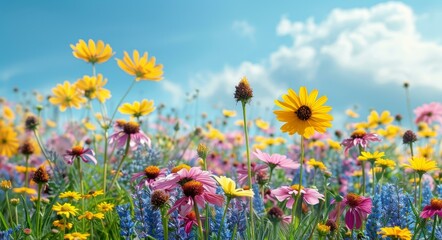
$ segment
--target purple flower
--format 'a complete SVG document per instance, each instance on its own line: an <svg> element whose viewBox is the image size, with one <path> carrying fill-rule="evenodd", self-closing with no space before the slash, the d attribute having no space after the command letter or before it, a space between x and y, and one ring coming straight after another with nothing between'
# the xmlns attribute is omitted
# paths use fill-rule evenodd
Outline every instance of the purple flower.
<svg viewBox="0 0 442 240"><path fill-rule="evenodd" d="M375 141L376 141L380 142L381 140L377 134L371 133L366 133L364 130L358 129L354 131L350 137L351 138L344 139L341 144L341 145L345 146L345 151L344 149L345 154L347 154L349 149L355 146L359 145L365 149L366 148L367 148L369 143Z"/></svg>
<svg viewBox="0 0 442 240"><path fill-rule="evenodd" d="M149 137L147 137L141 129L138 123L130 121L131 122L121 123L123 128L115 128L120 131L113 133L109 138L109 144L113 144L116 143L117 148L125 148L125 147L127 143L129 137L130 139L129 145L131 150L136 150L139 144L140 145L146 145L151 148L151 141Z"/></svg>
<svg viewBox="0 0 442 240"><path fill-rule="evenodd" d="M90 149L88 148L86 149L81 146L73 146L71 150L67 150L65 155L63 156L65 161L69 164L72 164L75 159L77 157L83 160L85 163L92 162L97 165L97 161L95 157L94 158L95 153Z"/></svg>

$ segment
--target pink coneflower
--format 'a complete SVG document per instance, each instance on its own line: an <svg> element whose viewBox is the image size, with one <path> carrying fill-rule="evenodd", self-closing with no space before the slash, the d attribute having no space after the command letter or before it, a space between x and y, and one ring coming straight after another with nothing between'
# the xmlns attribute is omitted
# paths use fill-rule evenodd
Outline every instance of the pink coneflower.
<svg viewBox="0 0 442 240"><path fill-rule="evenodd" d="M351 134L350 138L344 139L341 144L341 145L345 146L345 154L347 154L349 149L355 146L360 146L364 148L364 149L367 148L369 143L375 141L381 141L381 140L377 134L371 133L366 133L364 130L358 129Z"/></svg>
<svg viewBox="0 0 442 240"><path fill-rule="evenodd" d="M279 167L285 169L295 169L299 168L300 163L296 163L292 160L287 158L286 156L278 154L274 154L270 155L267 153L263 152L258 149L253 154L259 159L263 161L271 168Z"/></svg>
<svg viewBox="0 0 442 240"><path fill-rule="evenodd" d="M303 199L307 204L314 205L318 204L320 199L324 200L324 195L320 194L317 190L309 188L305 188L296 184L292 186L283 186L278 188L271 191L271 193L278 201L282 202L288 199L286 206L287 208L291 209L294 203L299 190L300 189L302 196Z"/></svg>
<svg viewBox="0 0 442 240"><path fill-rule="evenodd" d="M155 166L148 166L141 172L135 174L131 177L131 181L133 181L141 177L142 177L140 183L139 181L138 187L142 186L144 182L144 184L149 187L158 179L166 176L166 169L160 169L159 167Z"/></svg>
<svg viewBox="0 0 442 240"><path fill-rule="evenodd" d="M421 218L430 218L434 216L435 215L439 215L437 216L442 217L442 199L438 199L434 198L433 200L432 198L430 204L424 207L420 215Z"/></svg>
<svg viewBox="0 0 442 240"><path fill-rule="evenodd" d="M163 178L158 179L151 185L153 189L162 189L168 191L173 189L179 186L183 186L187 182L194 180L199 182L203 184L204 189L215 194L217 186L216 181L210 176L212 175L210 172L201 170L199 167L193 167L191 168L184 164L182 164L172 169L172 173Z"/></svg>
<svg viewBox="0 0 442 240"><path fill-rule="evenodd" d="M88 149L86 149L81 146L73 146L71 150L67 150L65 155L63 156L65 161L69 164L72 164L73 162L76 158L80 158L84 163L92 162L97 165L97 161L95 157L94 156L95 154L93 150L86 148Z"/></svg>
<svg viewBox="0 0 442 240"><path fill-rule="evenodd" d="M208 189L203 183L199 181L194 180L186 181L187 182L181 184L181 186L184 196L177 200L168 212L170 214L175 210L179 208L182 213L186 214L191 211L191 209L195 206L195 202L199 207L204 207L206 203L216 204L214 205L222 206L224 201L224 197L220 195L216 194Z"/></svg>
<svg viewBox="0 0 442 240"><path fill-rule="evenodd" d="M421 105L423 106L418 107L413 111L416 115L415 123L426 122L424 123L430 124L434 121L438 121L442 124L442 104L437 102L432 102L432 103Z"/></svg>
<svg viewBox="0 0 442 240"><path fill-rule="evenodd" d="M123 127L120 131L116 132L109 137L109 144L117 143L115 144L119 148L123 148L126 146L128 138L130 138L129 147L130 145L131 150L136 150L136 148L140 145L146 145L151 148L151 142L150 138L147 137L140 128L139 124L135 122L127 122L125 123L124 123Z"/></svg>
<svg viewBox="0 0 442 240"><path fill-rule="evenodd" d="M330 219L335 221L341 214L345 207L348 207L345 217L345 221L346 225L349 229L359 229L362 225L362 221L366 219L367 215L371 213L372 206L372 202L370 198L357 195L358 194L350 193L343 199L343 201L339 203L338 207L330 213Z"/></svg>
<svg viewBox="0 0 442 240"><path fill-rule="evenodd" d="M256 181L256 177L254 176L258 176L261 173L266 173L268 168L267 165L257 164L252 162L251 164L252 182L253 183L257 182ZM248 178L248 170L246 165L244 164L240 165L237 170L238 176L238 182L242 185L247 182Z"/></svg>

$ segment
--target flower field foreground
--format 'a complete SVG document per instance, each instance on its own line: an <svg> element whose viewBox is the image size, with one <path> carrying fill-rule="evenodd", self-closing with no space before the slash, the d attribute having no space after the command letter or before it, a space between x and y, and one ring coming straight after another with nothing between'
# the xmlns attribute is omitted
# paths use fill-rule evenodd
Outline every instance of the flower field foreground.
<svg viewBox="0 0 442 240"><path fill-rule="evenodd" d="M273 118L281 123L281 129L260 118L250 120L247 110L254 101L253 87L245 76L232 91L233 97L241 105L242 113L224 109L222 119L210 119L205 115L201 117L202 125L191 127L177 114L165 114L169 109L151 99L125 102L125 98L139 81L162 81L164 67L156 62L156 58L134 50L131 55L126 52L113 63L132 78L123 96L114 96L106 86L108 78L99 72L99 64L109 64L115 54L110 45L100 41L80 41L71 45L73 56L90 64L92 74L80 73L77 82L59 82L46 99L36 91L32 103L2 99L0 103L0 202L0 239L369 239L442 239L442 174L440 170L442 159L441 127L442 123L442 103L428 103L415 109L413 129L402 128L402 117L385 110L372 110L363 122L351 122L357 113L350 109L346 112L349 120L341 130L331 130L333 118L327 97L312 89L301 86L291 89L276 100ZM107 100L116 98L118 103L115 109L108 109ZM80 109L81 114L73 116L72 108ZM118 112L126 117L116 119Z"/></svg>

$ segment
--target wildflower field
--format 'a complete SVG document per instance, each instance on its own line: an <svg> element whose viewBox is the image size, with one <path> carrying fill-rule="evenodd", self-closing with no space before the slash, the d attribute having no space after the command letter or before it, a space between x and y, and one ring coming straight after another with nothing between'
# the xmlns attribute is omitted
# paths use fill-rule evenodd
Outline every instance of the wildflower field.
<svg viewBox="0 0 442 240"><path fill-rule="evenodd" d="M409 111L408 116L395 115L387 110L367 109L362 121L352 120L359 115L354 109L347 109L347 120L342 130L332 126L333 118L326 93L295 84L275 101L271 119L251 118L248 109L258 101L247 76L239 79L231 95L242 111L223 109L221 119L204 114L192 117L199 119L197 125L155 100L142 98L131 103L125 100L141 81L163 81L163 65L147 52L137 51L115 53L109 44L100 40L80 40L70 45L74 61L83 61L91 67L89 72L78 73L78 81L63 81L53 87L48 98L36 91L29 99L0 99L0 118L0 239L283 239L442 239L442 174L440 170L442 159L441 125L442 121L442 102L430 102ZM127 90L122 94L113 94L113 89L107 89L108 76L101 74L100 69L106 63L127 73ZM112 109L108 102L112 98L119 104ZM405 82L402 88L407 96L410 86ZM414 123L410 127L403 123L408 118Z"/></svg>

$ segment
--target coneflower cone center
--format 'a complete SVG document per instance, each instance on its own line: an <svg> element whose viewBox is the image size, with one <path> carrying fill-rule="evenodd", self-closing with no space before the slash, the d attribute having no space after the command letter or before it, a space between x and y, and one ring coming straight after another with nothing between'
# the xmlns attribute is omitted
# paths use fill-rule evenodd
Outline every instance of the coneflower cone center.
<svg viewBox="0 0 442 240"><path fill-rule="evenodd" d="M154 179L158 177L160 173L160 169L156 166L149 166L144 169L145 174L148 179Z"/></svg>
<svg viewBox="0 0 442 240"><path fill-rule="evenodd" d="M132 122L126 122L128 123L124 124L123 131L127 134L135 134L139 132L140 131L140 127L138 123L134 122L130 121Z"/></svg>
<svg viewBox="0 0 442 240"><path fill-rule="evenodd" d="M291 189L298 191L303 190L303 186L298 184L295 184L291 186Z"/></svg>
<svg viewBox="0 0 442 240"><path fill-rule="evenodd" d="M74 146L71 151L72 151L72 154L78 156L82 154L83 152L83 147L81 146Z"/></svg>
<svg viewBox="0 0 442 240"><path fill-rule="evenodd" d="M347 203L351 208L355 208L355 207L359 206L360 203L362 199L361 200L361 196L358 195L353 193L349 193L346 198L347 198Z"/></svg>
<svg viewBox="0 0 442 240"><path fill-rule="evenodd" d="M366 134L367 133L363 130L356 130L352 133L351 137L352 139L359 138L363 138Z"/></svg>
<svg viewBox="0 0 442 240"><path fill-rule="evenodd" d="M430 203L432 208L433 209L438 210L442 210L442 199L432 199Z"/></svg>
<svg viewBox="0 0 442 240"><path fill-rule="evenodd" d="M311 111L310 107L306 106L307 105L303 105L295 111L296 116L301 120L305 121L309 119L312 115L312 111Z"/></svg>
<svg viewBox="0 0 442 240"><path fill-rule="evenodd" d="M189 197L194 197L202 194L204 190L203 185L201 182L195 180L191 180L191 181L186 182L182 187L184 194Z"/></svg>

